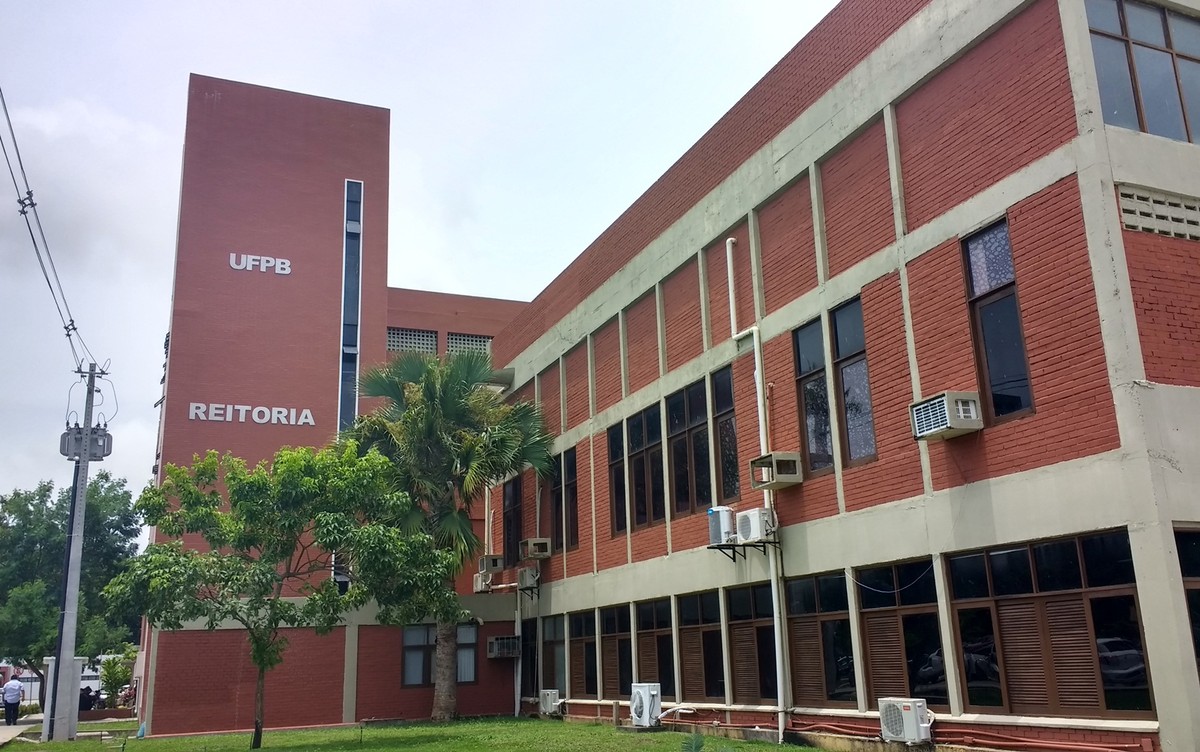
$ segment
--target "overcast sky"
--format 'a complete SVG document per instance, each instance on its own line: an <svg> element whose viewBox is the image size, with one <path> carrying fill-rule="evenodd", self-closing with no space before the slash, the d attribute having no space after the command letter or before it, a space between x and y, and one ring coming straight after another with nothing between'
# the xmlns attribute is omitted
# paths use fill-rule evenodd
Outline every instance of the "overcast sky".
<svg viewBox="0 0 1200 752"><path fill-rule="evenodd" d="M112 361L100 411L109 419L116 449L100 466L127 480L136 493L149 481L154 457L164 335L167 329L188 76L191 72L389 108L392 113L389 285L530 300L720 117L836 3L832 0L581 0L498 2L243 2L39 0L7 4L0 30L0 79L45 231L78 327L99 361ZM69 485L72 465L58 454L58 439L69 409L82 414L83 389L75 387L70 353L6 174L0 186L0 494L46 479Z"/></svg>

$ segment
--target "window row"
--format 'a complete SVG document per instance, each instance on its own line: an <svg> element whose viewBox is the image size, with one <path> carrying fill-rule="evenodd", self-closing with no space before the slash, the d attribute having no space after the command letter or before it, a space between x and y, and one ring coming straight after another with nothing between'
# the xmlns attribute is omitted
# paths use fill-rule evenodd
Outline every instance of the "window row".
<svg viewBox="0 0 1200 752"><path fill-rule="evenodd" d="M1153 712L1128 535L1122 530L945 556L949 626L965 708L973 712L1081 717L1150 718ZM542 686L569 690L570 698L627 699L633 679L633 655L637 656L638 681L661 682L664 699L676 701L772 704L779 700L771 585L764 583L679 596L673 613L669 599L606 608L542 619ZM855 570L814 575L786 580L782 594L794 705L802 707L857 707L856 665L862 664L868 707L884 696L922 697L935 709L949 710L949 691L934 563L930 558ZM1180 549L1193 623L1200 618L1200 532L1180 533ZM537 669L527 671L523 692L532 696ZM570 653L570 687L565 686L564 650ZM862 654L855 654L851 634L858 630ZM538 660L532 648L526 660Z"/></svg>
<svg viewBox="0 0 1200 752"><path fill-rule="evenodd" d="M436 626L423 624L404 627L403 635L402 685L406 687L421 687L432 686L435 673L436 652ZM457 635L457 680L459 684L474 683L477 679L478 645L478 629L476 624L459 624Z"/></svg>
<svg viewBox="0 0 1200 752"><path fill-rule="evenodd" d="M387 327L386 349L390 352L415 352L433 355L438 353L438 336L436 331L393 327ZM451 355L470 351L490 353L492 337L486 335L457 333L449 332L446 338L446 352Z"/></svg>

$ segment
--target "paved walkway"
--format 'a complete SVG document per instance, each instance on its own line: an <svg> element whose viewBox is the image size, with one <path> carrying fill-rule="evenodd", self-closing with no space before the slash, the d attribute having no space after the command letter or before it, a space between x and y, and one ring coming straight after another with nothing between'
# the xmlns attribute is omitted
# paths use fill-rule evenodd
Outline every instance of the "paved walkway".
<svg viewBox="0 0 1200 752"><path fill-rule="evenodd" d="M4 746L23 732L40 723L42 719L41 714L22 717L15 726L0 726L0 747Z"/></svg>

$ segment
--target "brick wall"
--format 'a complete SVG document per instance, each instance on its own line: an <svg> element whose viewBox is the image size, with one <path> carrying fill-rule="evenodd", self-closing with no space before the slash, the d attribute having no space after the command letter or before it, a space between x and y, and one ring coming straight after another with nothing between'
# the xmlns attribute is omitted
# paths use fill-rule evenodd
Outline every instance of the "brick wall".
<svg viewBox="0 0 1200 752"><path fill-rule="evenodd" d="M832 277L895 241L895 233L884 122L880 119L843 146L820 165L829 271Z"/></svg>
<svg viewBox="0 0 1200 752"><path fill-rule="evenodd" d="M864 465L846 468L842 474L846 507L849 511L921 494L923 490L919 449L912 437L908 407L913 400L906 346L902 301L898 273L892 273L867 285L861 295L866 346L866 354L874 423L877 459Z"/></svg>
<svg viewBox="0 0 1200 752"><path fill-rule="evenodd" d="M630 306L626 315L626 328L629 345L627 349L628 365L628 379L630 394L648 385L659 377L659 353L657 329L657 305L655 293L651 290Z"/></svg>
<svg viewBox="0 0 1200 752"><path fill-rule="evenodd" d="M554 323L621 268L752 155L771 140L930 0L843 0L773 68L559 276L496 338L497 363L508 363Z"/></svg>
<svg viewBox="0 0 1200 752"><path fill-rule="evenodd" d="M768 315L817 285L817 277L810 180L805 176L762 207L759 213L759 230L765 311Z"/></svg>
<svg viewBox="0 0 1200 752"><path fill-rule="evenodd" d="M574 428L588 419L590 410L589 395L588 353L586 340L572 348L563 359L566 388L565 398L566 406L566 429Z"/></svg>
<svg viewBox="0 0 1200 752"><path fill-rule="evenodd" d="M562 399L559 364L555 363L541 372L538 377L539 403L544 416L547 428L553 435L562 432Z"/></svg>
<svg viewBox="0 0 1200 752"><path fill-rule="evenodd" d="M622 369L619 326L618 319L613 318L596 330L593 338L596 402L596 411L600 412L617 403L622 398Z"/></svg>
<svg viewBox="0 0 1200 752"><path fill-rule="evenodd" d="M907 225L916 228L1073 138L1077 129L1057 4L1052 0L1039 0L925 84L896 107Z"/></svg>
<svg viewBox="0 0 1200 752"><path fill-rule="evenodd" d="M1073 175L1010 208L1008 214L1018 294L1036 412L948 442L930 442L929 450L934 487L940 489L1048 465L1113 449L1119 442L1101 335L1076 179ZM909 266L915 338L923 393L929 395L948 388L979 389L975 371L969 310L966 305L961 256L956 244L947 244Z"/></svg>
<svg viewBox="0 0 1200 752"><path fill-rule="evenodd" d="M715 345L730 338L729 286L726 259L726 238L735 238L734 259L734 284L739 330L743 330L755 323L753 300L753 281L749 245L749 229L747 223L741 223L710 244L704 251L708 289L707 293L710 316L711 344Z"/></svg>
<svg viewBox="0 0 1200 752"><path fill-rule="evenodd" d="M257 670L251 660L246 633L241 630L160 632L154 691L153 734L170 734L253 729ZM340 723L342 718L344 628L338 628L328 635L319 637L312 630L292 629L283 630L289 641L283 663L266 674L264 725L269 728Z"/></svg>
<svg viewBox="0 0 1200 752"><path fill-rule="evenodd" d="M1195 367L1200 355L1200 330L1197 326L1200 296L1200 243L1184 239L1170 238L1145 232L1125 230L1123 236L1138 326L1138 332L1148 380L1173 385L1200 386L1200 371Z"/></svg>
<svg viewBox="0 0 1200 752"><path fill-rule="evenodd" d="M692 259L684 264L667 278L663 284L665 322L665 341L668 371L674 370L701 354L704 346L701 315L699 273L696 261Z"/></svg>

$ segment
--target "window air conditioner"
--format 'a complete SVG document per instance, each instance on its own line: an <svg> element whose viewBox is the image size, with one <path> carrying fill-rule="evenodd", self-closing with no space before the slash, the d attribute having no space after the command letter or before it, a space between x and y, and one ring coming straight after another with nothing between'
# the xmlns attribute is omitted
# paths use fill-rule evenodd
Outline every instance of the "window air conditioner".
<svg viewBox="0 0 1200 752"><path fill-rule="evenodd" d="M517 570L518 578L518 588L522 590L534 589L538 587L539 577L539 572L536 568L530 567L524 567Z"/></svg>
<svg viewBox="0 0 1200 752"><path fill-rule="evenodd" d="M504 568L504 560L503 555L493 555L481 556L478 561L478 569L479 573L486 574L502 571Z"/></svg>
<svg viewBox="0 0 1200 752"><path fill-rule="evenodd" d="M931 739L930 722L925 700L908 698L879 698L878 703L880 712L881 734L884 741L897 741L912 744L926 742Z"/></svg>
<svg viewBox="0 0 1200 752"><path fill-rule="evenodd" d="M775 490L800 484L803 480L802 471L801 454L794 452L773 452L750 461L750 481L752 490Z"/></svg>
<svg viewBox="0 0 1200 752"><path fill-rule="evenodd" d="M737 531L737 542L744 545L762 542L774 538L775 528L769 510L759 507L737 513L736 519Z"/></svg>
<svg viewBox="0 0 1200 752"><path fill-rule="evenodd" d="M543 715L555 715L560 713L559 689L542 689L539 695L539 712Z"/></svg>
<svg viewBox="0 0 1200 752"><path fill-rule="evenodd" d="M477 573L473 575L473 592L477 594L490 592L491 588L491 573Z"/></svg>
<svg viewBox="0 0 1200 752"><path fill-rule="evenodd" d="M519 548L520 558L524 560L549 558L551 554L551 542L549 538L530 538L520 541Z"/></svg>
<svg viewBox="0 0 1200 752"><path fill-rule="evenodd" d="M734 525L734 519L733 508L726 506L715 506L708 510L708 515L710 539L709 545L713 546L737 543L736 529Z"/></svg>
<svg viewBox="0 0 1200 752"><path fill-rule="evenodd" d="M944 392L928 399L910 405L910 414L914 438L920 440L942 440L983 429L983 424L978 393L970 392Z"/></svg>
<svg viewBox="0 0 1200 752"><path fill-rule="evenodd" d="M491 659L516 658L520 656L521 652L521 641L519 636L512 635L510 636L498 636L488 638L487 645L487 657Z"/></svg>
<svg viewBox="0 0 1200 752"><path fill-rule="evenodd" d="M634 683L631 688L630 712L633 725L637 727L650 727L659 725L659 718L661 714L661 688L659 683Z"/></svg>

